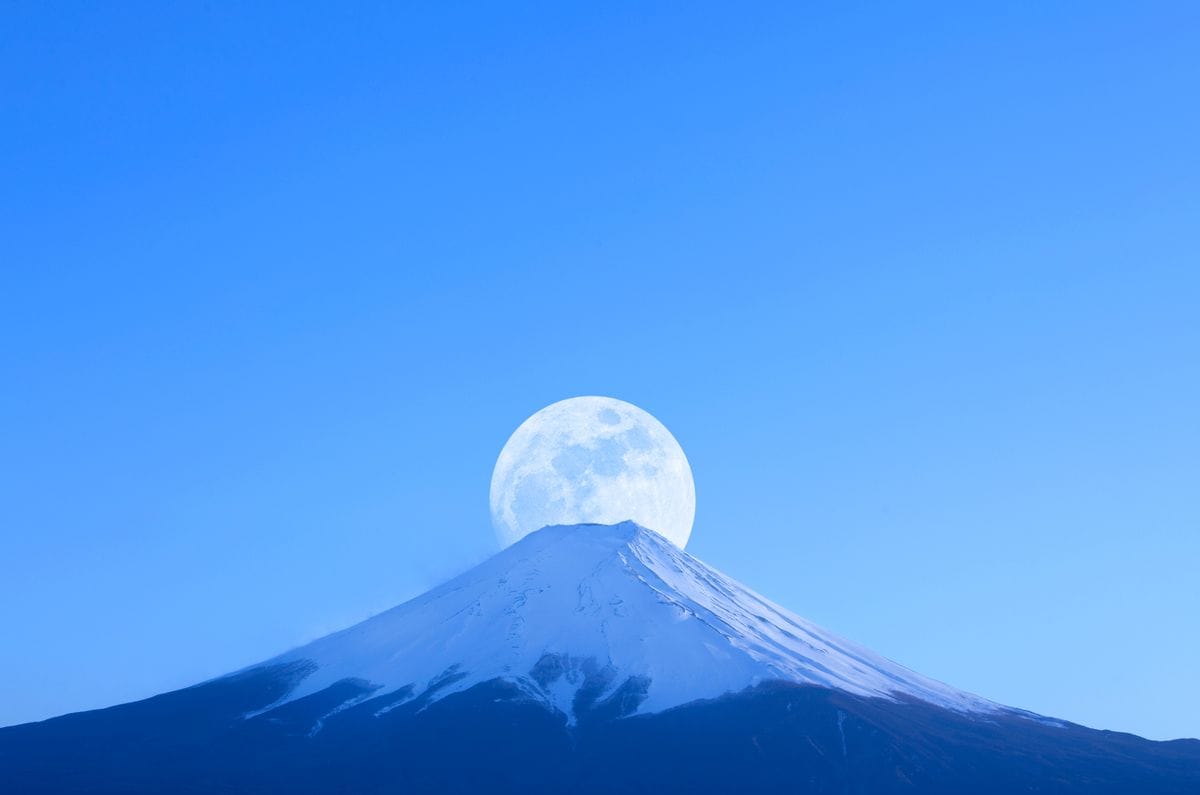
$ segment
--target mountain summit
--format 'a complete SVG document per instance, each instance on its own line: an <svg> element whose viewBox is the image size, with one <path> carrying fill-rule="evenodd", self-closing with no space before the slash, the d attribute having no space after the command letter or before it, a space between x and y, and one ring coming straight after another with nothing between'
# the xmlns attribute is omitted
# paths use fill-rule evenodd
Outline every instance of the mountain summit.
<svg viewBox="0 0 1200 795"><path fill-rule="evenodd" d="M999 705L928 679L800 618L697 560L652 531L628 523L545 527L449 582L371 619L234 674L139 702L0 730L0 793L92 793L673 793L1194 793L1200 791L1200 741L1156 742L1053 720Z"/></svg>
<svg viewBox="0 0 1200 795"><path fill-rule="evenodd" d="M529 535L479 566L417 598L373 618L271 660L266 665L307 664L314 670L279 703L283 704L352 679L367 685L357 699L392 694L395 703L426 696L435 701L492 679L510 681L526 695L576 720L576 706L621 704L620 713L652 713L702 699L710 699L772 681L828 687L863 696L906 697L964 712L991 712L1000 707L910 671L802 619L706 565L652 531L626 521L616 525L551 526Z"/></svg>

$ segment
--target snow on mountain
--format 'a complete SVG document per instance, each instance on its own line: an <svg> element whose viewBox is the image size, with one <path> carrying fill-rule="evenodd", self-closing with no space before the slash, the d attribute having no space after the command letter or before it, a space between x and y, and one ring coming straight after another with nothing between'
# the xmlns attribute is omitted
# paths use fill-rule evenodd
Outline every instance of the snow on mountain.
<svg viewBox="0 0 1200 795"><path fill-rule="evenodd" d="M653 532L628 521L617 525L552 526L533 533L478 566L419 597L365 621L294 650L265 664L306 662L314 671L272 709L350 679L370 686L357 700L395 694L379 711L422 696L432 701L496 678L510 681L531 697L563 712L572 723L581 690L593 704L625 691L636 691L638 713L652 713L701 699L713 698L771 680L811 684L882 698L908 697L961 712L992 712L1005 708L922 676L808 622L709 567Z"/></svg>

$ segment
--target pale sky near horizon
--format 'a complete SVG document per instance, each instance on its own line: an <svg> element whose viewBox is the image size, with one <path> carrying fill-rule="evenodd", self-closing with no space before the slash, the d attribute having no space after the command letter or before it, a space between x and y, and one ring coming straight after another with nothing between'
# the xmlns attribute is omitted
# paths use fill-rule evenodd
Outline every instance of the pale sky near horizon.
<svg viewBox="0 0 1200 795"><path fill-rule="evenodd" d="M490 471L508 435L534 410L574 394L612 395L647 409L679 439L695 474L698 512L688 551L805 617L921 672L1003 703L1090 725L1162 738L1200 735L1200 110L1200 11L1191 3L909 6L666 4L325 6L12 4L0 26L0 628L0 726L145 697L248 665L409 598L497 550L487 508Z"/></svg>

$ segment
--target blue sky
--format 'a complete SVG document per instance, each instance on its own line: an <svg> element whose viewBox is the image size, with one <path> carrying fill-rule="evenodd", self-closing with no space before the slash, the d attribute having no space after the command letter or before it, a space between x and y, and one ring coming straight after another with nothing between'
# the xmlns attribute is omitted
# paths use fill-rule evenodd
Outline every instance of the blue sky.
<svg viewBox="0 0 1200 795"><path fill-rule="evenodd" d="M573 394L611 394L649 409L679 438L695 471L699 507L689 551L801 614L929 675L1018 707L1157 738L1200 735L1200 257L1200 57L1194 4L1060 3L1047 8L851 5L604 4L596 7L489 4L330 7L31 3L8 8L0 32L0 424L0 725L129 700L237 669L401 601L494 552L487 481L505 438L533 410Z"/></svg>

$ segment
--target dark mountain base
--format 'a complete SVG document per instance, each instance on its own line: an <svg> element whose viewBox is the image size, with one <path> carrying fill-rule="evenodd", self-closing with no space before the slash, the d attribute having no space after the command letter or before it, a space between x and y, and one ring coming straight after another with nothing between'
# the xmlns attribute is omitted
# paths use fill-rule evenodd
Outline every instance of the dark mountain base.
<svg viewBox="0 0 1200 795"><path fill-rule="evenodd" d="M615 718L637 704L635 696L580 708L580 725L568 727L562 717L520 697L514 687L495 681L431 704L416 700L376 715L398 698L396 693L370 698L320 721L333 707L370 689L352 680L248 720L240 716L272 704L308 673L303 665L253 671L127 705L0 730L0 793L606 793L1133 793L1200 793L1200 741L1152 742L1129 735L1043 723L1017 715L967 716L919 703L896 703L807 686L771 685L715 701L692 704L652 716Z"/></svg>

